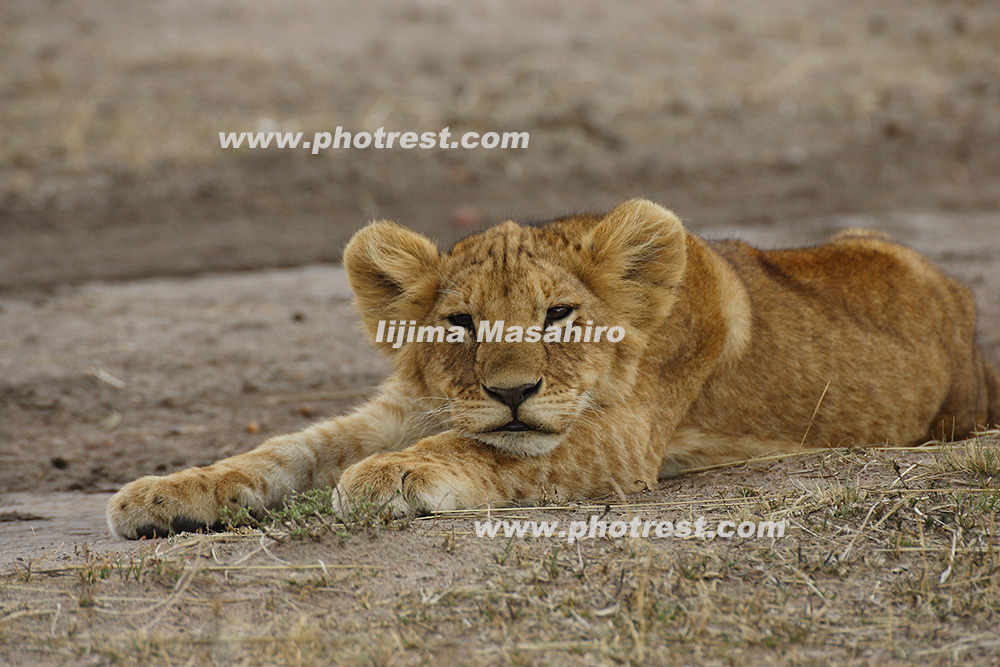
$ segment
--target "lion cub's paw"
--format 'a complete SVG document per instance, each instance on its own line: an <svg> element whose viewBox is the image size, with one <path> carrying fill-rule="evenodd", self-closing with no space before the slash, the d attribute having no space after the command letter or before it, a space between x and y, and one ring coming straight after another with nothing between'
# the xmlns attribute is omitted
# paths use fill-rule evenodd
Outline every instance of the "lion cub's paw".
<svg viewBox="0 0 1000 667"><path fill-rule="evenodd" d="M372 510L388 512L397 517L469 507L479 503L469 481L460 471L406 452L394 452L372 456L348 468L341 476L334 499L334 508L345 521L364 504Z"/></svg>
<svg viewBox="0 0 1000 667"><path fill-rule="evenodd" d="M179 532L221 528L221 508L255 507L259 504L245 485L227 484L226 475L213 475L201 469L190 469L164 477L148 476L129 483L110 499L107 512L108 525L115 535L128 539L163 537Z"/></svg>

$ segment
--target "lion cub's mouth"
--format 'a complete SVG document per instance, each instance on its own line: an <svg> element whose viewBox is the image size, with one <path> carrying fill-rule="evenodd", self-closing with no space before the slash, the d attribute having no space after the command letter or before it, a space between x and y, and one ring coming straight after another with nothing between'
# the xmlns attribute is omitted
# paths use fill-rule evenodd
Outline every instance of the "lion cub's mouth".
<svg viewBox="0 0 1000 667"><path fill-rule="evenodd" d="M529 425L516 419L514 419L504 425L492 430L492 432L519 432L540 430L535 427Z"/></svg>

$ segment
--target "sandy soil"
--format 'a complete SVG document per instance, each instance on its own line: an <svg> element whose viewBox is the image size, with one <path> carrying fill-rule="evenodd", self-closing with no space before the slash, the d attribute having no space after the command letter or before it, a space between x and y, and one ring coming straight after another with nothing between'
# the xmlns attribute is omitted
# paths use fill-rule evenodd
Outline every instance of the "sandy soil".
<svg viewBox="0 0 1000 667"><path fill-rule="evenodd" d="M352 229L373 216L389 217L446 239L463 232L450 224L470 221L468 206L486 223L506 218L538 218L584 209L603 210L634 194L647 195L705 226L792 220L843 213L997 210L1000 199L1000 10L991 2L928 0L838 3L835 14L821 1L771 0L738 6L712 0L610 4L589 0L564 6L520 0L510 3L384 0L374 9L341 0L279 5L262 0L197 7L174 0L154 4L10 1L0 6L0 133L0 288L292 265L335 260ZM312 132L340 126L350 130L528 130L532 139L526 151L332 151L313 156L306 151L222 151L217 132L269 128Z"/></svg>
<svg viewBox="0 0 1000 667"><path fill-rule="evenodd" d="M0 495L0 562L21 578L26 563L90 563L88 553L137 555L144 547L114 542L104 532L103 507L109 493L133 477L207 463L356 404L385 375L386 367L361 341L338 257L348 235L372 217L390 217L447 242L501 219L539 219L575 210L606 210L629 196L644 195L675 209L698 232L711 237L736 235L768 246L810 244L843 227L861 224L888 231L932 256L974 289L981 311L980 336L989 357L1000 363L1000 10L991 2L932 0L837 3L798 1L556 4L384 0L377 8L345 2L156 3L11 0L0 4ZM267 129L311 131L348 129L530 131L525 151L223 151L217 132ZM488 571L503 579L495 550L466 542L460 559L438 553L442 535L470 530L467 519L381 535L375 547L350 546L347 558L397 569L399 587L374 584L383 603L407 587L449 590L449 572ZM744 481L783 498L796 487L794 466L693 476L683 489L691 503L738 496ZM22 663L30 653L7 652L11 618L43 611L49 640L65 631L47 597L27 602L0 586L0 656ZM240 564L252 546L204 547L196 555ZM283 561L312 562L328 547L281 546ZM105 661L138 659L133 650L99 650ZM385 618L349 606L356 627ZM923 647L935 652L959 640L944 633ZM648 502L667 503L680 487L665 485ZM768 474L789 477L784 491L769 487ZM509 662L510 655L486 652L484 661ZM834 467L828 477L845 480L850 467ZM846 648L843 660L877 654ZM641 662L641 653L600 653ZM882 647L892 659L893 629ZM102 636L91 618L86 636ZM258 551L248 562L272 562Z"/></svg>

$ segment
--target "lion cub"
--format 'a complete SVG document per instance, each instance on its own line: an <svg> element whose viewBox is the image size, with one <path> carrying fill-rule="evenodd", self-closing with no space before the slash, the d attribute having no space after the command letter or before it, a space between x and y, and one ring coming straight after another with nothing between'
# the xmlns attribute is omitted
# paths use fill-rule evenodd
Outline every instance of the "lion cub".
<svg viewBox="0 0 1000 667"><path fill-rule="evenodd" d="M971 293L914 251L874 232L848 231L812 248L762 251L737 241L707 242L687 232L674 214L649 201L631 200L605 215L571 216L533 227L508 222L466 239L444 253L428 239L391 222L377 221L358 231L345 249L344 262L368 334L390 357L395 370L375 398L352 413L267 441L253 451L163 477L144 477L125 486L109 503L108 522L115 534L132 539L218 525L221 508L274 508L290 493L337 484L342 498L366 497L398 514L470 507L543 496L577 498L640 490L684 469L806 447L917 443L936 438L961 439L980 427L1000 423L1000 379L974 340L976 313ZM600 327L614 335L591 336Z"/></svg>

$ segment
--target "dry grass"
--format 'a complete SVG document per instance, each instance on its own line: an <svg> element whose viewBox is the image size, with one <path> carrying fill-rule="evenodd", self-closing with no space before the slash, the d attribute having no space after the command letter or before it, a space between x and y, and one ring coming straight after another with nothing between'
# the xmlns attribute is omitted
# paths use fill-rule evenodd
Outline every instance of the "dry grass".
<svg viewBox="0 0 1000 667"><path fill-rule="evenodd" d="M570 520L607 511L609 519L706 517L710 520L787 519L791 525L784 539L603 539L570 544L556 539L476 539L471 524L485 512L459 512L388 526L369 513L344 526L319 511L324 499L309 497L264 527L212 535L183 535L123 553L94 554L83 548L71 562L20 561L0 579L0 659L16 663L179 664L552 664L778 663L801 664L989 664L1000 656L995 628L1000 607L1000 555L997 551L996 514L1000 501L996 472L1000 434L994 432L965 443L917 448L829 451L690 475L627 502L490 510L496 517Z"/></svg>

